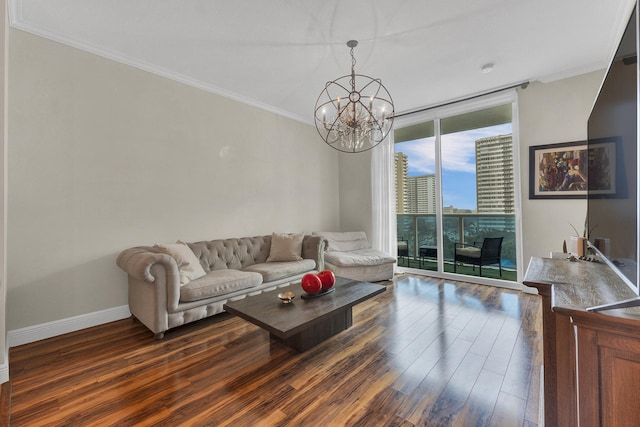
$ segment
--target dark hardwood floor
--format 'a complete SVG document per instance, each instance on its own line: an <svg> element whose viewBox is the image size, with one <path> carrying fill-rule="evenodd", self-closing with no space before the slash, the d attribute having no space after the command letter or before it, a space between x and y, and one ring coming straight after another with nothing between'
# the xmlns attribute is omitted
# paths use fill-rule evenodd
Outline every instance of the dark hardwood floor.
<svg viewBox="0 0 640 427"><path fill-rule="evenodd" d="M239 318L223 314L168 332L163 341L155 341L152 333L136 321L128 319L10 349L10 426L166 425L309 426L537 426L538 415L539 373L541 362L541 309L538 297L504 289L406 275L397 277L385 292L354 307L353 327L301 354L270 340L267 332Z"/></svg>

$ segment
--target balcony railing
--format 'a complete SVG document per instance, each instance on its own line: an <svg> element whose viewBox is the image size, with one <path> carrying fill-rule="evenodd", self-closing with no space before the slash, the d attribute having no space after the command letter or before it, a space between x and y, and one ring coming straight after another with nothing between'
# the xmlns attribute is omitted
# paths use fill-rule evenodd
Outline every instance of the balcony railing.
<svg viewBox="0 0 640 427"><path fill-rule="evenodd" d="M436 235L436 214L397 214L397 234L399 242L403 241L407 243L407 265L409 265L409 259L416 261L414 267L426 269L435 269L434 255L441 255L446 265L453 266L455 244L461 242L469 244L477 243L481 244L484 237L503 237L501 257L503 270L514 272L514 274L508 276L506 280L515 280L516 261L515 222L515 216L511 214L498 214L444 213L443 218L443 247L438 249ZM426 260L433 261L427 264ZM403 264L399 260L399 265Z"/></svg>

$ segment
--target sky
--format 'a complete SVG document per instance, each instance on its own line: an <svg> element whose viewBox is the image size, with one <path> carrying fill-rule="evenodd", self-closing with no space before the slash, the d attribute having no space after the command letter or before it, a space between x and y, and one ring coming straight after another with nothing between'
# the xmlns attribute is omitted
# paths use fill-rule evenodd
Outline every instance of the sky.
<svg viewBox="0 0 640 427"><path fill-rule="evenodd" d="M490 136L512 134L512 124L508 124L500 125L443 135L442 140L442 170L443 206L453 206L460 209L476 209L475 150L475 140ZM415 176L435 174L435 150L434 146L435 138L431 137L395 144L395 152L402 152L408 156L408 176Z"/></svg>

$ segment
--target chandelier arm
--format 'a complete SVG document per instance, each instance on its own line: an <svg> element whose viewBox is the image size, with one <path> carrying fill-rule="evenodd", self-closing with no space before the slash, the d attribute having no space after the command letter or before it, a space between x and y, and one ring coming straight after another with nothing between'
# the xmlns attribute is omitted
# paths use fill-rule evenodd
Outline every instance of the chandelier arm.
<svg viewBox="0 0 640 427"><path fill-rule="evenodd" d="M383 98L377 95L384 90L384 92L390 96L389 92L386 88L382 83L380 79L374 79L368 76L364 75L358 75L358 76L370 79L371 80L360 89L360 92L364 92L363 91L374 83L377 83L378 87L376 88L375 93L373 96L374 98L382 100L391 104L393 104L393 102L389 99Z"/></svg>
<svg viewBox="0 0 640 427"><path fill-rule="evenodd" d="M338 119L336 117L331 123L330 127L328 129L325 124L325 128L328 132L328 134L333 131L336 126L336 123Z"/></svg>
<svg viewBox="0 0 640 427"><path fill-rule="evenodd" d="M369 82L364 85L360 90L361 91L362 91L367 88L371 85L375 83L378 85L378 90L377 88L376 92L379 92L381 88L385 88L380 79L375 79L370 77L366 75L358 74L357 76L369 79Z"/></svg>
<svg viewBox="0 0 640 427"><path fill-rule="evenodd" d="M322 109L323 109L330 105L334 107L333 100L328 100L323 103L318 105L315 111L316 111L316 113Z"/></svg>
<svg viewBox="0 0 640 427"><path fill-rule="evenodd" d="M340 83L339 84L339 80L349 76L344 76L330 83L339 87L344 90L344 91L346 94L345 98L348 98L348 94L352 91L349 88ZM328 92L327 90L327 93L329 96Z"/></svg>

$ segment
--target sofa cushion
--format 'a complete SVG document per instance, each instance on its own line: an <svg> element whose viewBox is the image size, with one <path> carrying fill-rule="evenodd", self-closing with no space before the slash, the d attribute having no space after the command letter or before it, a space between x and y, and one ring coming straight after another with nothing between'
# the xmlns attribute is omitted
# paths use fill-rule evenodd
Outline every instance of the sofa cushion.
<svg viewBox="0 0 640 427"><path fill-rule="evenodd" d="M297 261L302 260L301 254L302 252L302 245L304 237L304 233L298 234L294 234L272 233L270 252L267 262Z"/></svg>
<svg viewBox="0 0 640 427"><path fill-rule="evenodd" d="M195 301L232 292L257 286L262 283L262 275L255 273L229 269L222 269L213 271L200 278L196 279L181 287L180 292L180 300L187 302Z"/></svg>
<svg viewBox="0 0 640 427"><path fill-rule="evenodd" d="M392 279L394 267L392 263L376 265L367 265L342 267L326 262L326 266L333 271L336 276L342 277L354 280L369 282L374 282Z"/></svg>
<svg viewBox="0 0 640 427"><path fill-rule="evenodd" d="M379 265L389 263L395 263L396 259L378 250L369 248L351 251L331 251L325 253L325 261L338 266L345 267L369 265Z"/></svg>
<svg viewBox="0 0 640 427"><path fill-rule="evenodd" d="M178 266L180 277L180 284L184 285L195 279L203 276L206 274L198 259L190 248L186 243L178 241L176 244L156 244L155 247L159 252L167 254L174 258Z"/></svg>
<svg viewBox="0 0 640 427"><path fill-rule="evenodd" d="M299 261L279 262L272 262L255 264L245 268L243 271L261 273L264 282L270 282L304 273L313 270L316 266L315 260L308 259L304 259Z"/></svg>
<svg viewBox="0 0 640 427"><path fill-rule="evenodd" d="M365 233L361 231L354 232L313 232L314 235L319 235L325 238L327 241L326 251L350 251L370 248L371 246Z"/></svg>
<svg viewBox="0 0 640 427"><path fill-rule="evenodd" d="M470 246L467 246L459 248L455 249L456 255L460 255L472 258L480 258L481 254L481 249L476 247Z"/></svg>

